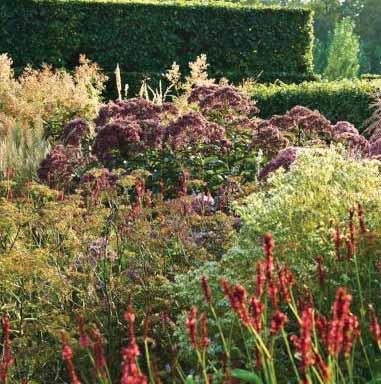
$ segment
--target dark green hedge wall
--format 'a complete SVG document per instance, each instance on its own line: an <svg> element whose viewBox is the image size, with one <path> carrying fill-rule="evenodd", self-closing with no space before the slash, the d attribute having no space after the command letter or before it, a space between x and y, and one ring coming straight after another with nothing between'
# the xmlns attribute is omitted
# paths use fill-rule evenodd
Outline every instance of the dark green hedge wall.
<svg viewBox="0 0 381 384"><path fill-rule="evenodd" d="M207 53L211 70L216 74L232 73L236 78L240 74L255 75L262 71L263 78L271 78L280 74L305 77L312 76L312 15L309 11L298 9L291 10L266 8L260 9L240 6L187 4L181 5L159 3L109 2L64 1L50 0L0 0L0 52L8 52L18 68L28 64L39 65L43 62L70 68L77 64L79 54L84 53L97 62L108 72L113 71L118 62L123 70L131 72L147 72L160 73L176 61L184 67L200 53Z"/></svg>
<svg viewBox="0 0 381 384"><path fill-rule="evenodd" d="M363 130L366 122L373 113L369 106L372 101L377 90L381 88L381 80L357 80L355 81L343 80L332 82L313 82L298 84L300 85L274 84L269 86L258 84L252 89L252 95L261 111L259 115L263 118L267 118L277 114L282 114L297 105L300 105L319 110L324 115L333 122L344 120L348 121L355 125L359 130Z"/></svg>

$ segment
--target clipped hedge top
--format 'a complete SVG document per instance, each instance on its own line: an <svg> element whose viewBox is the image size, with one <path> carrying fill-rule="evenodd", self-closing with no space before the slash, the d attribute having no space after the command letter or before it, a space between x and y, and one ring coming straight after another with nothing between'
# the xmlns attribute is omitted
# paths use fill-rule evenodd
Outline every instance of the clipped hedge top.
<svg viewBox="0 0 381 384"><path fill-rule="evenodd" d="M288 11L293 10L306 10L302 8L290 8L286 9L274 4L275 5L261 5L261 4L253 6L254 5L239 3L234 3L226 1L220 0L201 1L197 0L165 0L161 1L155 0L30 0L28 1L41 2L51 2L74 3L88 3L86 4L102 3L111 4L109 3L120 4L142 4L159 6L174 5L181 7L210 7L219 8L223 7L228 8L239 8L262 9L280 9Z"/></svg>
<svg viewBox="0 0 381 384"><path fill-rule="evenodd" d="M166 7L187 8L194 9L198 8L205 9L231 9L235 11L239 10L251 12L256 11L265 11L279 12L293 14L300 14L313 15L313 11L305 8L286 8L273 4L274 5L259 4L254 6L249 4L235 3L219 0L206 1L202 2L198 0L165 0L161 1L153 0L23 0L27 3L54 4L76 4L92 6L93 5L101 5L121 7L128 6L128 7L139 6Z"/></svg>
<svg viewBox="0 0 381 384"><path fill-rule="evenodd" d="M350 93L354 92L360 94L366 93L370 95L374 94L377 89L381 89L381 79L368 80L358 79L353 80L323 81L317 81L303 82L299 84L291 84L277 83L268 85L259 83L254 85L251 91L254 98L257 94L263 97L270 97L277 94L286 94L290 95L295 94L300 95L327 94Z"/></svg>

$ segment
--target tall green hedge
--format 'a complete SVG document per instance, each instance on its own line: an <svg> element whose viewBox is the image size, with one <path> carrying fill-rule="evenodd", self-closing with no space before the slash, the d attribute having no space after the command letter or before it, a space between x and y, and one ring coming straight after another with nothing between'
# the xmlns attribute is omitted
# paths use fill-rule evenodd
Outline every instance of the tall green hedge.
<svg viewBox="0 0 381 384"><path fill-rule="evenodd" d="M84 53L103 67L106 72L113 71L118 62L123 71L161 73L175 61L184 67L199 54L206 53L214 76L221 76L228 72L236 75L255 75L263 71L262 78L274 78L274 73L305 78L312 75L312 42L313 36L311 12L300 9L253 8L228 4L204 5L188 2L182 4L119 1L41 0L0 0L0 52L8 52L18 68L28 64L39 65L43 62L70 68L77 64L79 54Z"/></svg>
<svg viewBox="0 0 381 384"><path fill-rule="evenodd" d="M345 80L340 81L328 82L306 82L298 85L292 84L278 84L266 85L258 84L254 86L251 93L261 111L259 115L263 118L267 118L277 114L283 114L296 105L300 105L319 110L324 115L333 122L344 120L348 121L355 125L358 129L363 130L367 121L371 115L372 111L369 106L372 101L377 90L381 89L381 80L375 80L371 81L363 80L357 80L353 81Z"/></svg>

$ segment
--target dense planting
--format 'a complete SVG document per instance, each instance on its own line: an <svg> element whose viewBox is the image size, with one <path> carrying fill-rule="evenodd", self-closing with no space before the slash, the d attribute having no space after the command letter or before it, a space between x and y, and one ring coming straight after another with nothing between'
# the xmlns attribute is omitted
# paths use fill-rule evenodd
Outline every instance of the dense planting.
<svg viewBox="0 0 381 384"><path fill-rule="evenodd" d="M298 105L262 119L260 107L246 92L251 82L237 89L224 80L218 83L208 78L205 56L190 64L190 74L183 83L176 64L166 74L170 89L154 91L144 83L139 97L122 99L122 84L118 85L119 100L97 103L104 79L95 66L85 61L72 78L47 68L26 73L22 81L15 80L9 69L2 81L4 127L0 149L0 293L2 304L3 353L0 362L0 383L203 383L365 383L378 381L381 331L378 319L380 315L380 217L381 199L379 101L374 98L374 115L365 137L348 120L334 121L317 110ZM35 93L45 96L39 104L24 96L40 85L50 84L54 92ZM85 89L89 92L79 103L75 97ZM55 89L71 89L66 98ZM4 56L4 69L11 66ZM16 109L18 99L24 108Z"/></svg>

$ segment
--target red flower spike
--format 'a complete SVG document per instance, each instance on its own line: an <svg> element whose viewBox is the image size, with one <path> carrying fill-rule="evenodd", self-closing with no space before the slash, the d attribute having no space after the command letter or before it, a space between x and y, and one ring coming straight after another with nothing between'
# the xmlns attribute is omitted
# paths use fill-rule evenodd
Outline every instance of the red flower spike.
<svg viewBox="0 0 381 384"><path fill-rule="evenodd" d="M324 286L325 278L324 265L324 261L322 256L317 256L316 258L317 266L318 278L320 287L322 287Z"/></svg>
<svg viewBox="0 0 381 384"><path fill-rule="evenodd" d="M336 257L337 261L341 261L340 249L341 245L341 237L340 230L339 226L337 226L334 233L334 238Z"/></svg>
<svg viewBox="0 0 381 384"><path fill-rule="evenodd" d="M265 264L261 261L260 260L257 264L256 275L256 296L260 299L262 296L264 292L264 287L266 283Z"/></svg>
<svg viewBox="0 0 381 384"><path fill-rule="evenodd" d="M350 239L346 239L347 255L347 260L351 260L353 258L354 254L354 248L353 244Z"/></svg>
<svg viewBox="0 0 381 384"><path fill-rule="evenodd" d="M265 307L263 303L257 298L253 296L250 301L251 318L251 322L254 328L257 332L260 332L262 328L262 321L261 317L264 311Z"/></svg>
<svg viewBox="0 0 381 384"><path fill-rule="evenodd" d="M268 281L271 280L273 268L274 268L274 260L273 255L274 241L272 237L271 233L266 233L264 236L264 253L266 257L266 262L265 266L266 274Z"/></svg>
<svg viewBox="0 0 381 384"><path fill-rule="evenodd" d="M358 319L355 315L351 314L345 319L343 333L343 346L344 356L347 360L350 356L350 353L354 343L361 333Z"/></svg>
<svg viewBox="0 0 381 384"><path fill-rule="evenodd" d="M293 335L291 338L291 340L300 354L301 356L301 368L302 378L307 379L307 369L311 366L315 364L315 355L313 351L313 326L314 312L311 307L308 307L303 310L301 317L300 328L300 337Z"/></svg>
<svg viewBox="0 0 381 384"><path fill-rule="evenodd" d="M350 304L352 300L352 296L343 288L339 288L336 293L336 298L332 308L333 316L331 323L330 321L327 337L328 354L337 358L342 351L344 351L344 357L348 357L353 344L360 334L360 331L357 317L350 313Z"/></svg>
<svg viewBox="0 0 381 384"><path fill-rule="evenodd" d="M91 333L92 337L92 342L91 347L93 352L95 365L95 369L97 373L98 374L102 376L106 373L105 372L104 370L106 365L106 361L104 347L104 341L102 336L98 328L94 328Z"/></svg>
<svg viewBox="0 0 381 384"><path fill-rule="evenodd" d="M122 358L123 360L122 367L121 384L147 384L148 382L146 376L142 374L140 374L137 363L137 358L140 354L139 348L136 342L134 331L134 327L135 315L132 308L131 302L130 302L127 310L124 315L124 317L128 323L129 327L129 343L127 347L123 348L122 353Z"/></svg>
<svg viewBox="0 0 381 384"><path fill-rule="evenodd" d="M318 332L320 338L324 344L327 344L327 340L329 323L326 317L318 315L316 315L315 318L315 326Z"/></svg>
<svg viewBox="0 0 381 384"><path fill-rule="evenodd" d="M201 343L200 343L202 348L205 349L209 346L210 342L209 338L208 340L207 323L207 317L205 313L202 313L202 314L200 318L201 330Z"/></svg>
<svg viewBox="0 0 381 384"><path fill-rule="evenodd" d="M63 338L63 346L62 357L66 364L68 373L70 380L71 384L81 384L80 380L79 380L75 370L75 368L73 360L73 353L71 348L66 339L67 338Z"/></svg>
<svg viewBox="0 0 381 384"><path fill-rule="evenodd" d="M8 384L8 374L10 367L14 364L14 360L12 356L11 348L10 335L10 322L8 317L5 313L2 318L3 346L3 353L2 358L0 364L0 382L3 384Z"/></svg>
<svg viewBox="0 0 381 384"><path fill-rule="evenodd" d="M211 305L212 297L212 295L210 287L209 287L207 279L205 275L202 275L201 282L202 287L205 299L208 305Z"/></svg>
<svg viewBox="0 0 381 384"><path fill-rule="evenodd" d="M277 311L273 316L271 320L271 335L275 336L276 335L280 332L280 330L284 328L288 321L288 318L286 314L280 311Z"/></svg>
<svg viewBox="0 0 381 384"><path fill-rule="evenodd" d="M268 284L268 291L271 302L274 309L277 309L279 305L279 290L277 284L272 280L270 280Z"/></svg>
<svg viewBox="0 0 381 384"><path fill-rule="evenodd" d="M341 287L337 290L336 295L335 301L333 304L332 310L333 314L333 319L336 320L341 320L343 319L349 314L350 310L350 304L352 300L352 296L351 295L347 293L346 289Z"/></svg>
<svg viewBox="0 0 381 384"><path fill-rule="evenodd" d="M364 234L366 231L365 216L364 211L361 204L358 204L357 211L358 218L360 227L360 233Z"/></svg>
<svg viewBox="0 0 381 384"><path fill-rule="evenodd" d="M374 337L375 340L380 349L381 349L381 328L378 320L377 315L373 306L371 305L369 305L370 312L371 314L370 331Z"/></svg>
<svg viewBox="0 0 381 384"><path fill-rule="evenodd" d="M279 270L279 287L281 294L282 292L283 299L287 304L291 302L291 297L290 290L295 283L292 272L286 267L284 267Z"/></svg>
<svg viewBox="0 0 381 384"><path fill-rule="evenodd" d="M355 236L356 232L354 222L354 209L350 209L349 212L349 243L347 240L348 256L348 260L352 258L354 256L355 252Z"/></svg>
<svg viewBox="0 0 381 384"><path fill-rule="evenodd" d="M229 301L231 307L241 320L244 326L249 326L250 322L250 318L246 304L247 296L247 292L245 288L238 284L233 287L234 288L230 287L228 282L224 279L221 280L221 285L225 295Z"/></svg>
<svg viewBox="0 0 381 384"><path fill-rule="evenodd" d="M188 314L188 317L186 321L186 325L188 330L188 335L192 345L195 350L199 349L198 348L197 335L197 309L194 305Z"/></svg>
<svg viewBox="0 0 381 384"><path fill-rule="evenodd" d="M90 339L86 331L85 332L84 320L83 316L79 316L78 320L79 324L80 341L80 345L84 348L88 348L90 345Z"/></svg>

